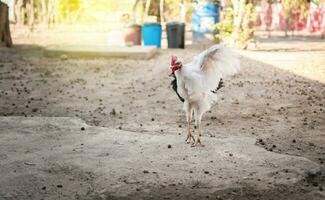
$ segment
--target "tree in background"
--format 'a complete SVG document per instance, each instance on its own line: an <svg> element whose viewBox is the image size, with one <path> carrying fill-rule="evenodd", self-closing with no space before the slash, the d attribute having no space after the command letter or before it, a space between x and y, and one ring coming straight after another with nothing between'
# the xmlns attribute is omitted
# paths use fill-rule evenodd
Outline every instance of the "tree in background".
<svg viewBox="0 0 325 200"><path fill-rule="evenodd" d="M168 21L180 21L184 22L188 20L190 15L191 9L191 0L135 0L133 6L132 13L133 11L133 18L135 22L136 20L134 19L138 19L138 23L142 23L147 21L149 16L155 16L157 19L157 21L162 23Z"/></svg>
<svg viewBox="0 0 325 200"><path fill-rule="evenodd" d="M165 0L165 15L166 21L179 21L183 22L190 21L190 18L192 10L192 1L190 0L176 0L178 1L172 0Z"/></svg>
<svg viewBox="0 0 325 200"><path fill-rule="evenodd" d="M288 32L289 30L293 31L295 27L297 13L301 11L302 7L309 1L307 0L282 0L282 3L284 11L284 16L286 25L285 30L285 36L288 36Z"/></svg>
<svg viewBox="0 0 325 200"><path fill-rule="evenodd" d="M233 46L236 46L241 48L246 49L248 45L253 39L254 32L255 30L254 26L254 22L256 18L254 11L255 6L253 1L241 0L231 0L230 5L224 9L223 16L220 22L216 24L216 28L218 32L216 36L216 40L225 42Z"/></svg>
<svg viewBox="0 0 325 200"><path fill-rule="evenodd" d="M12 45L12 41L10 32L9 21L9 13L8 9L9 9L8 5L0 1L0 46L4 46L11 47Z"/></svg>
<svg viewBox="0 0 325 200"><path fill-rule="evenodd" d="M281 3L283 7L283 14L285 21L285 34L286 38L288 35L288 31L292 31L292 35L297 26L297 24L299 20L299 17L306 18L309 13L308 7L308 3L313 3L317 5L319 5L325 2L325 0L281 0ZM279 0L271 0L270 3L272 3L277 1Z"/></svg>
<svg viewBox="0 0 325 200"><path fill-rule="evenodd" d="M128 14L133 23L142 23L155 16L158 22L173 21L188 21L189 19L191 8L191 0L118 0L120 1L112 0L33 0L11 0L15 2L15 20L18 25L27 25L32 32L34 29L35 25L46 25L49 27L55 24L68 23L68 24L83 23L96 23L100 22L104 23L106 21L112 22L113 18L118 18L118 16L113 13L120 13L121 16L126 13Z"/></svg>
<svg viewBox="0 0 325 200"><path fill-rule="evenodd" d="M89 0L12 0L15 1L15 9L16 23L20 25L28 25L28 26L32 32L36 24L42 24L50 26L55 24L62 23L75 24L79 20L83 13L90 9L94 10L98 8L94 4L100 4L109 11L111 8L115 8L118 3L116 3L112 0L106 0L108 1L100 0L95 1Z"/></svg>
<svg viewBox="0 0 325 200"><path fill-rule="evenodd" d="M59 10L60 16L62 20L73 24L76 23L77 20L79 16L82 11L83 7L81 6L82 4L82 0L60 0L59 5Z"/></svg>
<svg viewBox="0 0 325 200"><path fill-rule="evenodd" d="M61 1L64 1L62 0L15 0L15 11L16 23L20 25L28 25L29 29L33 31L35 25L38 24L44 24L49 26L54 24L58 22L59 20L59 6Z"/></svg>

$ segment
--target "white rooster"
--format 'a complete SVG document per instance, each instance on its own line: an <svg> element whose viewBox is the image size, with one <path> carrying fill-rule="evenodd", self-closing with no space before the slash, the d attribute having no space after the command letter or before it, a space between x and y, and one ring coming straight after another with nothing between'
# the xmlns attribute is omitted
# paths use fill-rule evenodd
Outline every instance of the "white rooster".
<svg viewBox="0 0 325 200"><path fill-rule="evenodd" d="M211 108L212 105L216 102L217 98L216 91L222 87L222 78L237 73L240 67L240 62L237 54L236 54L230 49L219 44L220 45L215 45L204 51L194 58L192 62L183 65L181 61L177 60L178 57L172 56L171 61L171 67L172 75L175 79L171 83L180 100L184 102L184 110L186 111L187 127L187 137L185 141L189 143L192 141L192 146L202 145L200 137L201 135L201 123L202 115ZM194 111L195 122L198 132L197 138L194 138L191 132L191 122Z"/></svg>

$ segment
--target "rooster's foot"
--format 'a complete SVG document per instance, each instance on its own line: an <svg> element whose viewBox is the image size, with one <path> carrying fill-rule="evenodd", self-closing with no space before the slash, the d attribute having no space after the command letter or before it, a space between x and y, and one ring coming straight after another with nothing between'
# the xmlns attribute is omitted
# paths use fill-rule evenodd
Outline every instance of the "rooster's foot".
<svg viewBox="0 0 325 200"><path fill-rule="evenodd" d="M199 146L203 147L206 146L202 144L200 138L198 138L193 142L195 143L192 143L191 147L198 147Z"/></svg>
<svg viewBox="0 0 325 200"><path fill-rule="evenodd" d="M193 141L194 144L195 140L192 134L190 132L187 136L186 140L184 141L188 144L191 143Z"/></svg>

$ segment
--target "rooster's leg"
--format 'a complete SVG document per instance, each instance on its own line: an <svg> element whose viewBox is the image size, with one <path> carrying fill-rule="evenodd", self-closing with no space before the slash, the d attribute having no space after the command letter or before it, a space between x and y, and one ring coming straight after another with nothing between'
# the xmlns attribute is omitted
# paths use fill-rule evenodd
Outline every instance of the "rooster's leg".
<svg viewBox="0 0 325 200"><path fill-rule="evenodd" d="M201 134L201 123L198 123L198 135L196 139L195 140L194 144L191 146L200 146L204 147L204 146L201 142L201 138L200 140Z"/></svg>
<svg viewBox="0 0 325 200"><path fill-rule="evenodd" d="M195 116L195 122L197 127L198 133L198 134L193 144L192 145L193 147L197 146L201 146L204 147L204 146L201 142L201 138L200 140L201 134L201 121L203 113L198 112L194 112L196 113Z"/></svg>
<svg viewBox="0 0 325 200"><path fill-rule="evenodd" d="M192 142L190 141L194 141L194 137L193 136L191 133L190 125L190 121L189 120L187 127L187 137L185 141L185 142L190 143Z"/></svg>
<svg viewBox="0 0 325 200"><path fill-rule="evenodd" d="M189 103L186 110L187 126L187 137L185 141L185 142L190 143L191 143L192 140L194 142L195 141L193 136L191 132L191 123L193 112L193 110L190 104Z"/></svg>

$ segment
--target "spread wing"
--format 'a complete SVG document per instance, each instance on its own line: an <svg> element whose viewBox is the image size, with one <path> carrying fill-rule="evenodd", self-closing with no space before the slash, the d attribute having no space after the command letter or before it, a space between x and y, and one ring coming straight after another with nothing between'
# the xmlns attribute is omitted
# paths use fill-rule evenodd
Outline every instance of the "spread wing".
<svg viewBox="0 0 325 200"><path fill-rule="evenodd" d="M224 78L231 75L235 74L239 70L240 66L239 57L232 49L224 47L224 45L217 44L202 52L190 63L186 64L182 72L184 79L184 85L188 95L192 96L196 94L200 94L204 93L209 94L217 88L220 87L220 81Z"/></svg>

